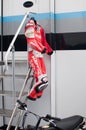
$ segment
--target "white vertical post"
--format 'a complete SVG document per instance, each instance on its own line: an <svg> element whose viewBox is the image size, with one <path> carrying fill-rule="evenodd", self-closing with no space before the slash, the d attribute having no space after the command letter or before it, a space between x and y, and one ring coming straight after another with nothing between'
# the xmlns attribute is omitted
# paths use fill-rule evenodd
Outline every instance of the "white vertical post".
<svg viewBox="0 0 86 130"><path fill-rule="evenodd" d="M50 0L50 7L51 19L51 32L54 33L55 31L55 24L54 26L55 20L54 18L55 14L54 16L55 10L55 6L54 8L55 4L55 0Z"/></svg>
<svg viewBox="0 0 86 130"><path fill-rule="evenodd" d="M15 95L16 97L15 93L16 95L15 90L15 54L14 56L15 52L15 47L13 45L12 50L12 84L13 94L14 100L13 105L15 104ZM13 107L14 107L15 106L13 106Z"/></svg>
<svg viewBox="0 0 86 130"><path fill-rule="evenodd" d="M51 57L51 115L54 116L55 116L55 112L56 114L55 109L55 96L56 98L55 93L55 85L56 87L55 82L56 82L55 79L56 79L55 76L55 54L56 56L55 52L55 50L53 54ZM55 24L54 26L55 22L54 16L55 14L54 15L55 12L55 0L50 0L50 5L51 19L51 32L54 33L55 33Z"/></svg>
<svg viewBox="0 0 86 130"><path fill-rule="evenodd" d="M54 116L55 116L56 112L55 111L55 106L56 98L55 100L56 96L55 94L56 94L55 92L56 88L55 90L56 84L55 78L56 80L55 75L55 71L56 73L55 68L55 59L56 61L55 57L56 53L55 55L55 50L53 54L51 57L51 115Z"/></svg>

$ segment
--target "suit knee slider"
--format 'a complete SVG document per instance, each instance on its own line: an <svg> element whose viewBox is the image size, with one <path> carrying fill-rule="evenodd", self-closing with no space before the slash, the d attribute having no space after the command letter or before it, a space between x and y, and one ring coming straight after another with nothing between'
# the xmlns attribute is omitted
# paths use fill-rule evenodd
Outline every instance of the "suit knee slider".
<svg viewBox="0 0 86 130"><path fill-rule="evenodd" d="M36 91L39 92L44 90L48 85L48 81L47 76L42 78L41 77L41 81L40 84L36 87Z"/></svg>

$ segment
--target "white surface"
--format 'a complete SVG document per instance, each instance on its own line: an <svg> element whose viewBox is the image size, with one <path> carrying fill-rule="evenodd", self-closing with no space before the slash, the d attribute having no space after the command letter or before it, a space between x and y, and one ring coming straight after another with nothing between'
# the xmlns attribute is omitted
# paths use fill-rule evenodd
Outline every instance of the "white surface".
<svg viewBox="0 0 86 130"><path fill-rule="evenodd" d="M86 11L86 1L84 0L55 0L56 2L55 6L56 4L56 9L55 7L56 12L61 13L71 12L75 12Z"/></svg>
<svg viewBox="0 0 86 130"><path fill-rule="evenodd" d="M4 16L11 16L20 15L24 15L27 11L39 13L39 12L42 13L40 12L46 13L44 12L49 12L49 5L48 7L49 3L49 0L45 1L47 0L30 0L33 2L33 6L29 8L27 8L23 7L23 3L27 0L21 0L17 1L13 0L4 0L4 4L3 2L4 6L4 10L3 8L4 12Z"/></svg>
<svg viewBox="0 0 86 130"><path fill-rule="evenodd" d="M56 90L55 88L56 96L55 111L56 116L61 117L67 117L67 116L79 114L80 115L86 116L86 101L85 103L86 95L86 52L85 50L81 51L77 50L79 51L57 51L56 54L56 64L55 62L56 69L55 67L56 73L55 75L56 79Z"/></svg>
<svg viewBox="0 0 86 130"><path fill-rule="evenodd" d="M43 13L50 12L50 8L52 13L52 11L54 4L54 0L46 0L48 1L44 0L30 0L35 4L31 7L29 8L25 8L24 9L23 4L26 0L21 0L17 1L13 0L4 0L4 13L3 11L5 17L6 16L11 16L20 15L24 15L27 11L39 13ZM75 12L86 11L86 1L84 0L55 0L55 8L56 6L55 11L58 13L62 13L71 12Z"/></svg>

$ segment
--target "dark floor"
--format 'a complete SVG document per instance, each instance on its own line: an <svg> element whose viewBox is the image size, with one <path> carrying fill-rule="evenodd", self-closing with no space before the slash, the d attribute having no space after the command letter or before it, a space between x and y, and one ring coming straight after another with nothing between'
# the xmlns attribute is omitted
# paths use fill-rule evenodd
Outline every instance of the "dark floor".
<svg viewBox="0 0 86 130"><path fill-rule="evenodd" d="M0 130L6 130L7 126L8 125L2 125L4 126L0 126ZM15 128L15 126L11 126L10 129L10 130L14 130ZM18 130L21 130L19 127Z"/></svg>

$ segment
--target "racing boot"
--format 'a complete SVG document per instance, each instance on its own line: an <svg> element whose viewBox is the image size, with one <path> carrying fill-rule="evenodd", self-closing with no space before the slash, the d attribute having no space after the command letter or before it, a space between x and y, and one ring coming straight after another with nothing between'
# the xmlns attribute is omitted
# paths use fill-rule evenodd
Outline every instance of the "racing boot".
<svg viewBox="0 0 86 130"><path fill-rule="evenodd" d="M34 87L33 85L33 87L28 94L27 98L34 101L35 99L36 101L36 99L41 97L43 93L43 91L48 85L48 79L47 81L45 77L44 77L40 80L42 81L37 82L35 85Z"/></svg>

